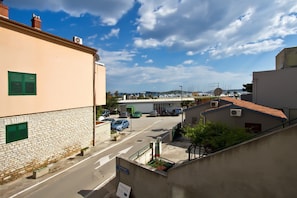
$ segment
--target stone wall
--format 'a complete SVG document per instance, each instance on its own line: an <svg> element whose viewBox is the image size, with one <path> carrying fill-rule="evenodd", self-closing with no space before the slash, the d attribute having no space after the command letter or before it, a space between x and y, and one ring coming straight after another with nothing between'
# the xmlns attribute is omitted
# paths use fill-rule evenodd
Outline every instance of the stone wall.
<svg viewBox="0 0 297 198"><path fill-rule="evenodd" d="M51 112L40 113L0 118L0 183L4 183L19 177L24 174L47 164L55 162L60 159L80 151L80 149L91 146L93 137L93 107L85 107L83 108L70 109ZM26 121L28 124L28 138L10 143L6 143L6 125L21 123Z"/></svg>

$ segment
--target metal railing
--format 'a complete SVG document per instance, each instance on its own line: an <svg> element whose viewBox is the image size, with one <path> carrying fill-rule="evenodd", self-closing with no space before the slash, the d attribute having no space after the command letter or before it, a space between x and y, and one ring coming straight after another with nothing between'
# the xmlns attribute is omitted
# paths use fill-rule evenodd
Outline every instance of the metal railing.
<svg viewBox="0 0 297 198"><path fill-rule="evenodd" d="M149 144L145 146L139 150L135 153L130 156L129 159L130 160L134 161L135 160L138 158L150 149L150 144Z"/></svg>

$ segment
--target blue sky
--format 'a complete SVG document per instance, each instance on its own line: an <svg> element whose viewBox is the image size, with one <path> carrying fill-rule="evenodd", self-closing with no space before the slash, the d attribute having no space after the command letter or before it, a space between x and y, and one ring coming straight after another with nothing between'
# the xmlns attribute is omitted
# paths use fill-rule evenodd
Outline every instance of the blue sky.
<svg viewBox="0 0 297 198"><path fill-rule="evenodd" d="M253 71L275 70L275 57L283 48L296 46L297 36L297 0L239 0L145 0L53 0L49 1L31 0L4 0L4 4L9 6L9 19L31 26L30 20L33 13L41 17L43 31L71 40L73 36L81 36L84 45L97 49L101 59L100 62L106 65L107 91L132 92L155 91L166 91L180 89L181 84L184 91L206 91L213 90L218 86L224 90L242 88L242 84L251 83Z"/></svg>

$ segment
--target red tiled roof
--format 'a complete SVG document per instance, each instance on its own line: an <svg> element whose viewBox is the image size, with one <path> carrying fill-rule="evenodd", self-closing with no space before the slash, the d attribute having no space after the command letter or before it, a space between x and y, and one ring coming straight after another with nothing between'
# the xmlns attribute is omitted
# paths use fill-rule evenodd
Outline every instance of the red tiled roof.
<svg viewBox="0 0 297 198"><path fill-rule="evenodd" d="M229 97L222 97L221 100L224 100L232 103L237 106L252 110L267 114L277 117L284 118L282 119L287 119L286 115L280 110L260 105L250 102L233 98Z"/></svg>

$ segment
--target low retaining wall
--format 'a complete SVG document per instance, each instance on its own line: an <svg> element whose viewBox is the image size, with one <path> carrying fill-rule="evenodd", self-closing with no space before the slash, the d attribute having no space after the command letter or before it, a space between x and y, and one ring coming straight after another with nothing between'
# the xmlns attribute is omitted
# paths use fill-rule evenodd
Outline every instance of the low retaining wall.
<svg viewBox="0 0 297 198"><path fill-rule="evenodd" d="M111 123L109 122L96 122L95 135L95 143L96 145L100 143L111 139Z"/></svg>

